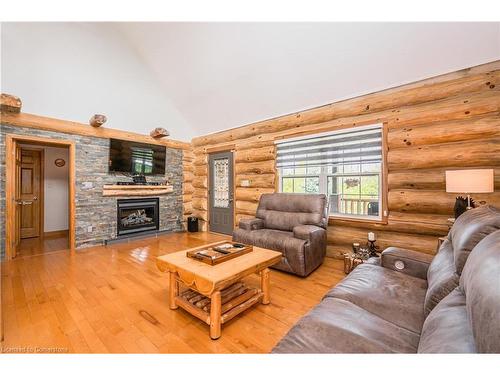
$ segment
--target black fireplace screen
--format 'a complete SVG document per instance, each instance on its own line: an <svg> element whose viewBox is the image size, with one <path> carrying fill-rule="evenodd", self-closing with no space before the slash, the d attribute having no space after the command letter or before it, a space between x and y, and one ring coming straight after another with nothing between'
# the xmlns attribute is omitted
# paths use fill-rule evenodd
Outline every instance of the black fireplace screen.
<svg viewBox="0 0 500 375"><path fill-rule="evenodd" d="M134 199L118 200L117 219L117 223L118 235L137 233L145 231L158 230L159 228L159 198L151 198L149 199Z"/></svg>

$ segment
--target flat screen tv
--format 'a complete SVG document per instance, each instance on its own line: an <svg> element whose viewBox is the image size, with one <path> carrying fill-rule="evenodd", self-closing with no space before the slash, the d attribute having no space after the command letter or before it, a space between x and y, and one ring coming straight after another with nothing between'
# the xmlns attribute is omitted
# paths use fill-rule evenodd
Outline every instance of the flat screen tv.
<svg viewBox="0 0 500 375"><path fill-rule="evenodd" d="M136 174L151 175L161 175L165 174L166 151L166 146L154 145L116 139L110 139L109 172L117 172L128 173L132 175Z"/></svg>

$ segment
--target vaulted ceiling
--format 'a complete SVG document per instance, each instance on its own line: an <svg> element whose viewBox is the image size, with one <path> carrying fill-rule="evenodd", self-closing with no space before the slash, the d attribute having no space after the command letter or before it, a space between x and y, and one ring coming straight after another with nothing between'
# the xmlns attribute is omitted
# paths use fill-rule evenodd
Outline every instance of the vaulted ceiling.
<svg viewBox="0 0 500 375"><path fill-rule="evenodd" d="M93 26L97 35L111 34L130 50L147 73L149 89L153 86L170 110L161 114L154 125L170 123L185 129L185 133L173 132L177 138L187 138L243 125L265 119L400 85L433 76L499 59L500 55L500 23L110 23ZM124 119L114 126L145 133L154 126L136 121L128 125ZM105 45L98 45L103 57L99 64L117 66L124 62L107 59ZM138 99L126 111L147 107L151 97L144 97L145 104ZM127 92L117 89L114 94L119 98ZM140 81L142 76L123 77ZM116 43L115 39L109 39L109 43ZM81 48L93 48L91 44Z"/></svg>

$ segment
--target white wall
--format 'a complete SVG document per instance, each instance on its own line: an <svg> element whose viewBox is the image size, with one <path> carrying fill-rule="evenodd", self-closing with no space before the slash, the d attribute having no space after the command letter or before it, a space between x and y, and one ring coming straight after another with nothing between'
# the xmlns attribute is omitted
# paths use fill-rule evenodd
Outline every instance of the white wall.
<svg viewBox="0 0 500 375"><path fill-rule="evenodd" d="M161 89L156 79L134 51L112 27L105 23L2 23L1 42L1 60L2 92L18 96L22 99L24 112L87 123L93 114L102 113L109 118L105 126L147 134L155 127L164 127L169 130L173 139L190 140L194 135L192 129Z"/></svg>
<svg viewBox="0 0 500 375"><path fill-rule="evenodd" d="M44 147L44 232L50 232L68 229L69 204L68 191L69 167L69 153L67 148ZM57 167L53 162L59 158L65 159L66 163L64 167Z"/></svg>

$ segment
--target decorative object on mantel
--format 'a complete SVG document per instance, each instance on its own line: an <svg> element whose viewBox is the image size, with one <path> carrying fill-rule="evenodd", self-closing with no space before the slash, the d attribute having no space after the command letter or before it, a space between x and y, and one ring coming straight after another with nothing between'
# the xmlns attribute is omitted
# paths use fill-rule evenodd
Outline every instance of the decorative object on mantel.
<svg viewBox="0 0 500 375"><path fill-rule="evenodd" d="M89 120L89 124L94 127L96 128L102 126L107 120L106 116L101 114L96 114Z"/></svg>
<svg viewBox="0 0 500 375"><path fill-rule="evenodd" d="M173 192L173 185L142 185L138 184L136 185L103 185L103 196L156 196L161 195L168 194Z"/></svg>
<svg viewBox="0 0 500 375"><path fill-rule="evenodd" d="M22 105L21 99L15 96L7 94L2 93L0 97L0 112L20 113L20 112Z"/></svg>
<svg viewBox="0 0 500 375"><path fill-rule="evenodd" d="M151 137L156 139L165 137L170 135L170 134L166 129L158 127L158 128L153 129L150 133L150 135Z"/></svg>
<svg viewBox="0 0 500 375"><path fill-rule="evenodd" d="M66 163L64 159L60 158L56 158L58 159L55 159L54 163L57 167L61 167L65 166Z"/></svg>
<svg viewBox="0 0 500 375"><path fill-rule="evenodd" d="M467 193L467 204L464 209L463 197L457 197L455 205L455 218L458 218L466 210L474 208L474 203L470 197L470 193L490 193L494 192L494 169L467 169L465 170L450 170L445 172L446 186L446 192L457 193Z"/></svg>

